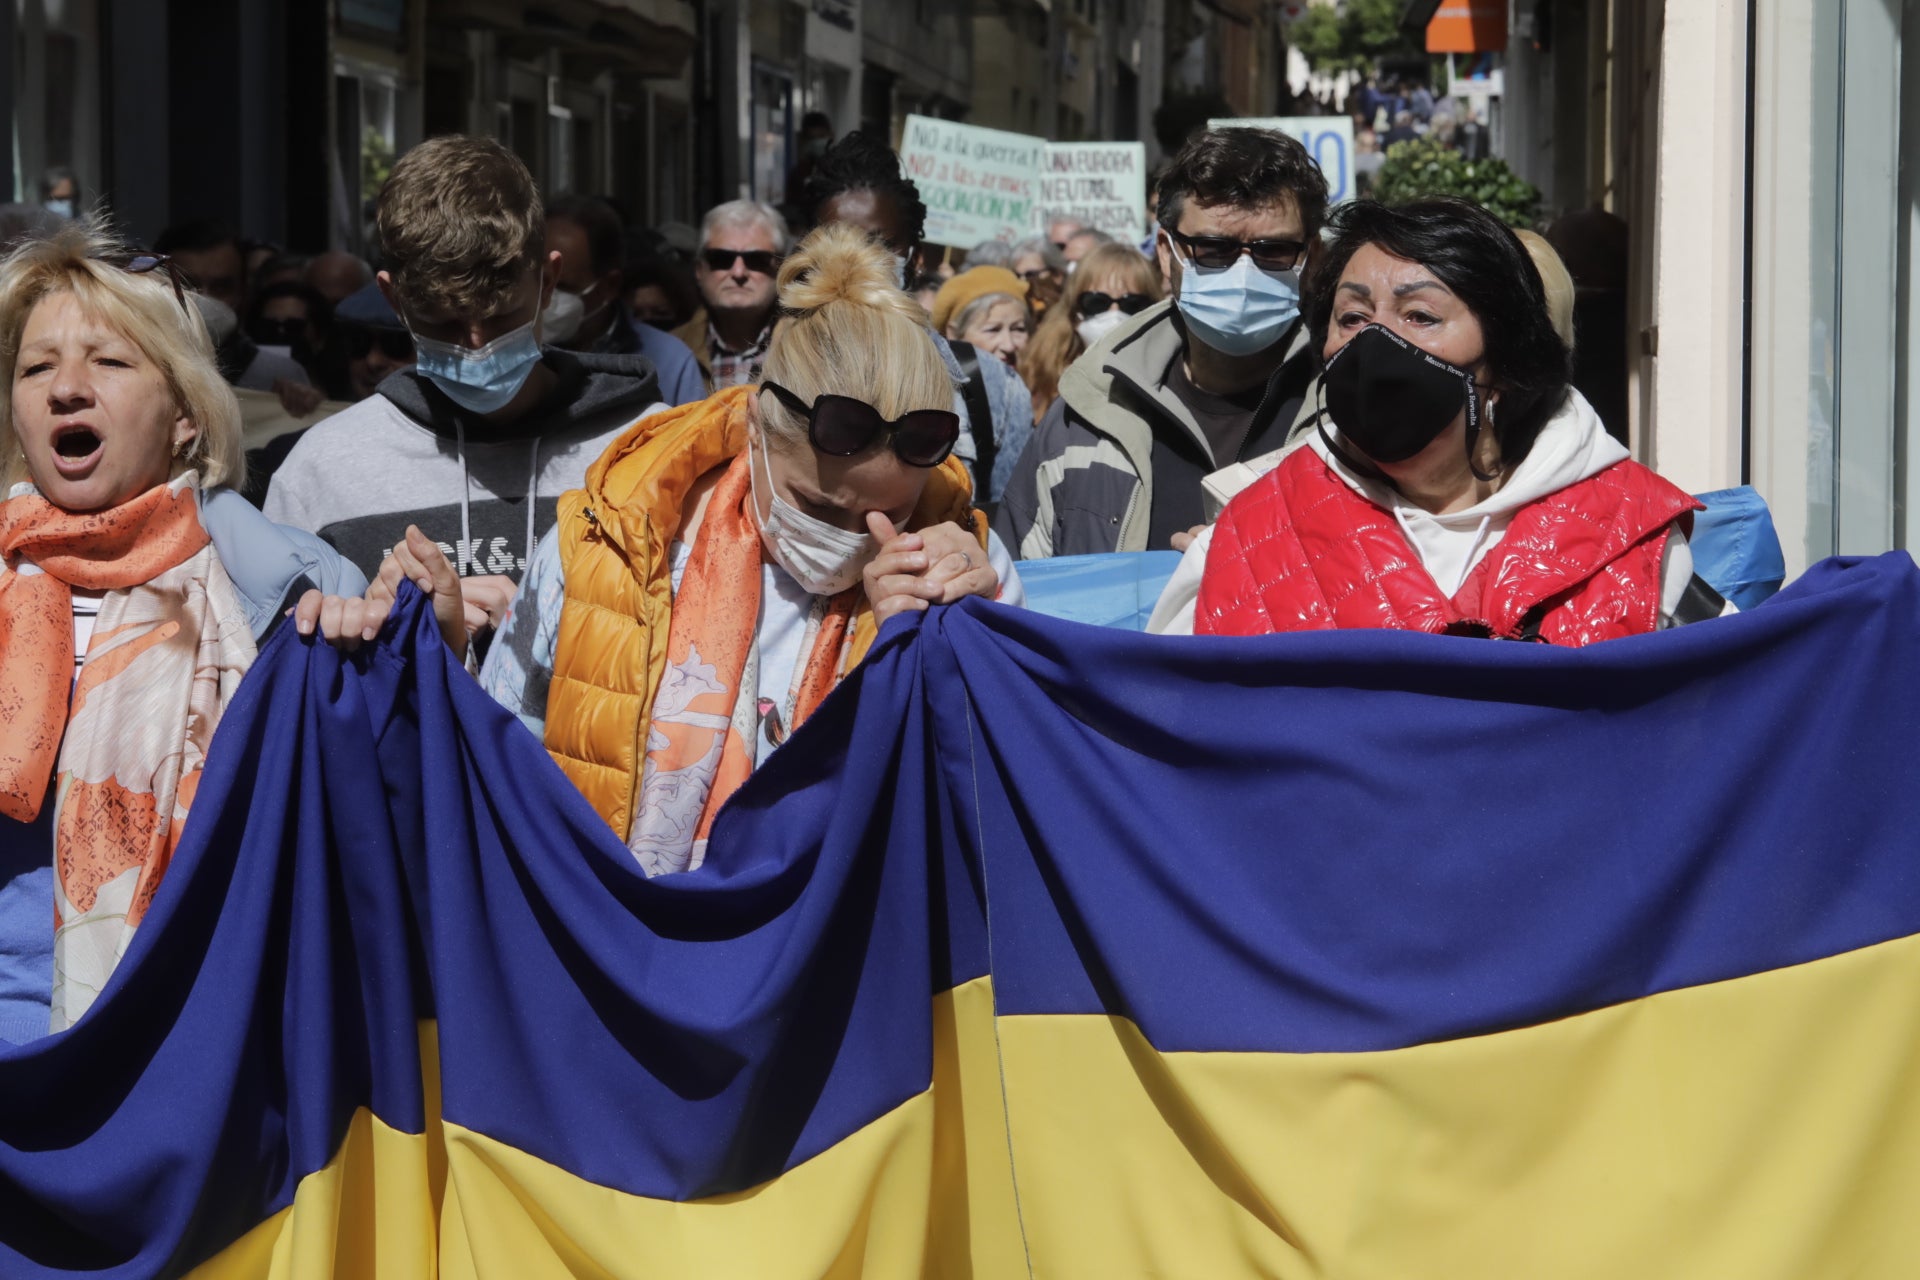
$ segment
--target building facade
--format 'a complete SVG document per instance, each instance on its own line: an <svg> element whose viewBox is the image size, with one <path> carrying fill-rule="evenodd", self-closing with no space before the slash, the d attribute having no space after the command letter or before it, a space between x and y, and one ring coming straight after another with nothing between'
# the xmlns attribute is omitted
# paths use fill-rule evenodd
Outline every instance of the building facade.
<svg viewBox="0 0 1920 1280"><path fill-rule="evenodd" d="M1913 380L1920 365L1920 301L1914 261L1920 242L1920 0L1555 0L1550 5L1515 1L1506 74L1506 155L1560 213L1598 204L1625 218L1631 233L1628 364L1635 454L1696 492L1750 482L1769 500L1792 573L1825 556L1920 548L1920 423Z"/></svg>
<svg viewBox="0 0 1920 1280"><path fill-rule="evenodd" d="M12 49L1 106L12 145L12 198L38 201L45 171L64 166L139 239L183 218L219 216L250 236L301 250L366 246L368 202L397 155L427 135L458 130L496 135L523 155L547 191L611 194L636 224L691 223L714 201L740 195L786 199L801 117L823 111L840 133L859 123L893 135L914 111L1057 138L1153 139L1152 112L1167 93L1218 90L1239 114L1271 113L1284 103L1282 6L1239 0L606 0L13 0L0 4L0 35ZM1507 0L1495 121L1502 153L1544 192L1550 214L1604 207L1628 225L1626 350L1631 445L1638 456L1696 492L1751 481L1768 497L1794 569L1830 553L1865 553L1920 544L1920 423L1914 411L1920 335L1914 252L1920 236L1920 0Z"/></svg>

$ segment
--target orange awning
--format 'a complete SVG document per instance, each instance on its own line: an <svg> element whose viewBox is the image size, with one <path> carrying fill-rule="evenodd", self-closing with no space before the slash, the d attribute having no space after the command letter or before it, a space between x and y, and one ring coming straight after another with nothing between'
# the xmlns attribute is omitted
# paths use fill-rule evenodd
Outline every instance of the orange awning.
<svg viewBox="0 0 1920 1280"><path fill-rule="evenodd" d="M1505 50L1508 38L1506 0L1443 0L1427 27L1426 46L1429 53L1475 53Z"/></svg>

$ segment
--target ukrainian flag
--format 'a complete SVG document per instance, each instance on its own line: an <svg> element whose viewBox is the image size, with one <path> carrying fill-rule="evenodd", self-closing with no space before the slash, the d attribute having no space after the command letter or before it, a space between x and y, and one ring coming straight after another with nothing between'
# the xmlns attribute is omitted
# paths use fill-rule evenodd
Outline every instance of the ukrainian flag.
<svg viewBox="0 0 1920 1280"><path fill-rule="evenodd" d="M413 600L382 645L347 660L284 635L271 644L227 715L179 860L113 984L73 1031L0 1055L0 1275L909 1277L1910 1276L1920 1260L1920 1089L1920 800L1910 782L1920 704L1920 572L1892 557L1825 565L1751 615L1581 651L1377 632L1189 641L1100 632L971 603L893 627L851 682L735 797L698 872L649 882L533 742L451 663Z"/></svg>

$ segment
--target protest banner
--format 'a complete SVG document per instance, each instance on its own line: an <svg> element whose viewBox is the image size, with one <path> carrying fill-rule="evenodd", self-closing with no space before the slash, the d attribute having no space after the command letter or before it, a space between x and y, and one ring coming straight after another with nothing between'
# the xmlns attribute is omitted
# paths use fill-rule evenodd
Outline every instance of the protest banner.
<svg viewBox="0 0 1920 1280"><path fill-rule="evenodd" d="M1034 229L1043 232L1047 221L1067 216L1127 243L1137 243L1145 237L1146 162L1144 145L1137 142L1075 142L1045 144Z"/></svg>
<svg viewBox="0 0 1920 1280"><path fill-rule="evenodd" d="M1027 234L1032 226L1044 139L924 117L908 116L900 150L904 174L916 184L928 209L924 238L929 243L966 248L991 239L1010 241Z"/></svg>
<svg viewBox="0 0 1920 1280"><path fill-rule="evenodd" d="M1238 127L1273 129L1299 140L1322 170L1328 183L1330 203L1338 204L1355 198L1354 153L1354 133L1351 119L1345 116L1317 117L1222 118L1209 120L1209 127L1215 129Z"/></svg>

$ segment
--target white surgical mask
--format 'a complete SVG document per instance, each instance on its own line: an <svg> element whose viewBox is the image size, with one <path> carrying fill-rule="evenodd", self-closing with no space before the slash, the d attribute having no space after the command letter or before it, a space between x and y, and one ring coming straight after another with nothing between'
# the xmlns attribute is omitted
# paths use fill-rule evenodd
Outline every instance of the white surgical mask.
<svg viewBox="0 0 1920 1280"><path fill-rule="evenodd" d="M907 255L896 255L894 259L895 263L896 287L904 290L907 285L907 271L909 259Z"/></svg>
<svg viewBox="0 0 1920 1280"><path fill-rule="evenodd" d="M426 377L453 402L473 414L487 414L504 407L517 396L542 355L532 320L477 349L414 335L417 371Z"/></svg>
<svg viewBox="0 0 1920 1280"><path fill-rule="evenodd" d="M1194 333L1211 348L1231 356L1250 356L1276 343L1299 316L1300 276L1298 269L1275 273L1260 269L1244 252L1230 267L1212 269L1199 268L1183 255L1178 255L1183 267L1178 293L1178 309Z"/></svg>
<svg viewBox="0 0 1920 1280"><path fill-rule="evenodd" d="M1091 347L1103 337L1121 324L1128 316L1116 306L1107 311L1081 321L1076 327L1077 333L1087 346Z"/></svg>
<svg viewBox="0 0 1920 1280"><path fill-rule="evenodd" d="M783 500L773 483L770 459L765 456L764 446L756 452L750 439L749 451L758 453L768 468L770 496L769 512L761 528L762 544L772 559L811 595L833 596L860 582L863 571L879 550L870 534L854 533L804 514ZM749 456L750 484L758 510L756 458Z"/></svg>
<svg viewBox="0 0 1920 1280"><path fill-rule="evenodd" d="M542 337L550 344L561 345L573 338L579 332L587 312L582 295L571 291L555 288L548 306L541 314Z"/></svg>
<svg viewBox="0 0 1920 1280"><path fill-rule="evenodd" d="M75 217L75 201L70 198L50 198L44 202L44 207L49 211L61 217L71 219Z"/></svg>

